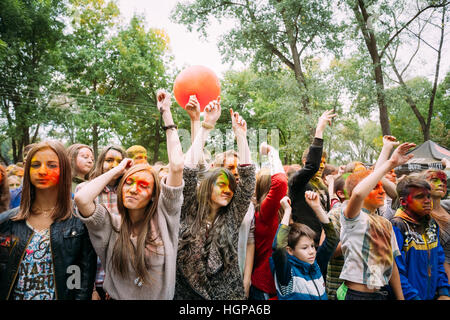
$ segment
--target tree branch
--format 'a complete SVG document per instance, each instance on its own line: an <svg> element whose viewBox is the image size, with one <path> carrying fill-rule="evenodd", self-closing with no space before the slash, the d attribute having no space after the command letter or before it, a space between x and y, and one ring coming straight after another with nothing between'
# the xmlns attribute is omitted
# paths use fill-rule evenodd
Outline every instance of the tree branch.
<svg viewBox="0 0 450 320"><path fill-rule="evenodd" d="M428 9L433 8L445 7L446 5L450 4L450 2L447 2L443 3L434 5L430 5L420 10L415 14L413 18L412 18L390 38L387 42L383 48L380 53L380 57L382 57L392 41L411 23L419 16Z"/></svg>

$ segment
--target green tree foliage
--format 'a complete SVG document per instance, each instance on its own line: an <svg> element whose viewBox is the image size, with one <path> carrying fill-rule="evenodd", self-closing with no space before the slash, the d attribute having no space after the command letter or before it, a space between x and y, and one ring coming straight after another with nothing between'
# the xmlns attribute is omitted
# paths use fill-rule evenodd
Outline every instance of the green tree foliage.
<svg viewBox="0 0 450 320"><path fill-rule="evenodd" d="M292 73L295 79L301 95L301 103L298 107L305 113L309 113L313 107L310 94L311 90L308 77L305 73L304 58L314 52L333 51L337 52L342 45L340 37L341 28L335 21L333 14L333 1L329 0L317 2L297 0L241 1L232 2L224 0L199 0L188 3L178 3L173 12L172 19L187 26L190 31L194 27L205 35L207 34L207 29L213 19L232 18L236 23L233 28L223 36L219 44L219 49L226 60L231 61L235 59L251 63L256 70L280 70L288 68Z"/></svg>
<svg viewBox="0 0 450 320"><path fill-rule="evenodd" d="M57 0L30 0L26 1L14 0L2 0L0 4L0 37L2 41L0 52L0 103L2 112L0 119L0 139L11 139L12 157L14 162L22 161L22 148L38 138L39 130L43 124L49 121L49 113L48 106L50 99L50 93L54 86L54 78L60 69L60 42L64 37L63 31L64 25L60 18L65 12L65 3Z"/></svg>

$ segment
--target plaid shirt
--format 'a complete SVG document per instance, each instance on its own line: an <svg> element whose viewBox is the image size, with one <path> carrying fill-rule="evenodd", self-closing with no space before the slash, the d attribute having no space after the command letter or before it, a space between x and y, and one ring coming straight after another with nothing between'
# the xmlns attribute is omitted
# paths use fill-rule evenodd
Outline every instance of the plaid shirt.
<svg viewBox="0 0 450 320"><path fill-rule="evenodd" d="M110 213L119 215L117 203L117 188L115 187L106 186L103 191L99 194L95 200L95 204L103 204L107 208ZM105 271L103 267L99 258L97 256L97 270L95 284L96 287L103 287L103 283L105 278ZM75 194L84 184L84 183L77 186L75 190ZM75 205L75 209L77 212L79 214L78 210Z"/></svg>

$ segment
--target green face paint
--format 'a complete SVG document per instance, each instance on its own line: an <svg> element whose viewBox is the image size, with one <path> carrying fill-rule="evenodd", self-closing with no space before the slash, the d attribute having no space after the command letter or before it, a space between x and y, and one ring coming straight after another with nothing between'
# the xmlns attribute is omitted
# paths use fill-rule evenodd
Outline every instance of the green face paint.
<svg viewBox="0 0 450 320"><path fill-rule="evenodd" d="M216 191L220 194L228 192L232 192L230 188L229 187L229 179L227 175L223 170L220 175L218 177L216 181Z"/></svg>

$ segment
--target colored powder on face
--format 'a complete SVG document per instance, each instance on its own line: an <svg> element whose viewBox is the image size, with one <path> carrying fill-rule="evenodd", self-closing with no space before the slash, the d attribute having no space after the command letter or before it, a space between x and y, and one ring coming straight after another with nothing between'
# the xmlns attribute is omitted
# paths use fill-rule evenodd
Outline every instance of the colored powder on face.
<svg viewBox="0 0 450 320"><path fill-rule="evenodd" d="M31 161L30 171L30 177L33 177L34 180L41 179L45 179L48 181L40 183L44 185L53 186L57 185L59 182L60 175L59 160L52 150L53 155L48 153L48 148L37 152L34 156ZM38 163L40 167L34 167L32 163ZM49 167L49 163L58 163L52 166L55 166L55 168L50 165ZM39 154L39 160L38 156Z"/></svg>
<svg viewBox="0 0 450 320"><path fill-rule="evenodd" d="M217 190L216 188L216 193L220 195L221 194L227 192L232 192L229 187L229 179L227 175L223 170L220 175L218 177L216 181L216 185L218 188Z"/></svg>
<svg viewBox="0 0 450 320"><path fill-rule="evenodd" d="M432 172L431 174L427 176L427 181L432 185L433 189L437 189L441 187L442 187L444 193L447 193L447 186L446 177L445 173L441 172Z"/></svg>
<svg viewBox="0 0 450 320"><path fill-rule="evenodd" d="M432 202L430 198L430 194L429 190L424 188L418 189L414 188L411 192L406 199L407 205L408 210L416 214L423 215L428 213L428 211L432 209ZM417 197L417 196L422 196L418 198ZM430 205L425 205L428 203Z"/></svg>
<svg viewBox="0 0 450 320"><path fill-rule="evenodd" d="M371 207L376 208L380 207L384 204L385 194L384 190L380 181L375 188L371 191L365 200L365 203L370 205Z"/></svg>

